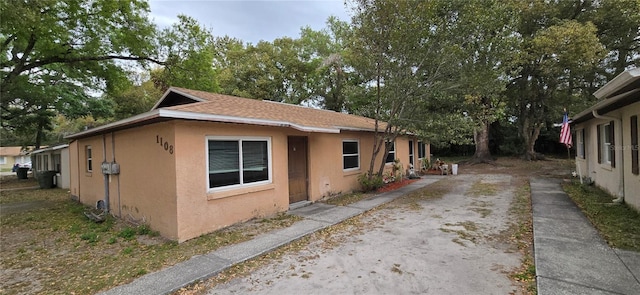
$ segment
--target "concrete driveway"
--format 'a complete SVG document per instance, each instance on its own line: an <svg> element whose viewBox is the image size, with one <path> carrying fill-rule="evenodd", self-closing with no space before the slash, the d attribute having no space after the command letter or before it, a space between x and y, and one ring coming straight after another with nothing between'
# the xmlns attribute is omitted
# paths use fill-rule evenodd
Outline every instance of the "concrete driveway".
<svg viewBox="0 0 640 295"><path fill-rule="evenodd" d="M423 200L410 204L395 201L360 217L360 221L333 234L329 239L317 238L307 247L299 252L286 254L278 260L245 276L207 290L207 294L475 294L519 294L519 288L508 278L508 272L520 266L522 257L516 249L506 243L505 230L509 227L510 219L508 212L516 189L512 184L512 177L508 175L456 175L442 178L451 189L440 199Z"/></svg>

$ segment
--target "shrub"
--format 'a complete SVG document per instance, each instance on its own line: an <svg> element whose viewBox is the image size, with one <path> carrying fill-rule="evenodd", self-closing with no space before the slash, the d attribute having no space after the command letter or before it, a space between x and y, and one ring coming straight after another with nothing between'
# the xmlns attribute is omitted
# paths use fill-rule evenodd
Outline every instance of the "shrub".
<svg viewBox="0 0 640 295"><path fill-rule="evenodd" d="M358 181L360 184L362 188L362 190L366 192L375 190L383 186L384 184L382 177L378 175L371 175L371 176L367 173L365 173L358 176Z"/></svg>

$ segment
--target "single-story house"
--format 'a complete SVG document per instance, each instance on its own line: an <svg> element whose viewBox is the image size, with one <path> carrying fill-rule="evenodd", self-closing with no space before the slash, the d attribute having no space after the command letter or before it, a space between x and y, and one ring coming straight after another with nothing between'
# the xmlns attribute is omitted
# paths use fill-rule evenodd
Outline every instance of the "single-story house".
<svg viewBox="0 0 640 295"><path fill-rule="evenodd" d="M358 176L368 170L373 148L375 124L373 119L342 113L282 103L250 99L179 88L169 88L150 111L133 117L68 136L70 140L71 196L85 204L106 206L113 215L146 223L166 237L181 242L254 217L262 217L289 210L290 204L305 201L314 202L332 194L343 193L359 189ZM430 154L429 145L408 134L396 139L389 157L376 159L377 163L384 160L390 168L394 159L399 159L406 169L410 160L415 166L420 158Z"/></svg>
<svg viewBox="0 0 640 295"><path fill-rule="evenodd" d="M32 168L35 174L45 171L56 171L56 175L54 179L54 184L59 188L69 188L70 186L69 182L70 178L69 165L69 144L61 144L35 150L30 153L32 160L33 158Z"/></svg>
<svg viewBox="0 0 640 295"><path fill-rule="evenodd" d="M17 146L5 146L0 148L0 169L5 170L12 169L15 164L30 164L31 159L28 153L28 149L24 149L23 147Z"/></svg>
<svg viewBox="0 0 640 295"><path fill-rule="evenodd" d="M582 177L586 177L597 185L615 196L617 202L623 201L635 209L640 210L640 165L638 151L638 143L639 131L638 118L640 114L640 68L624 71L594 93L600 101L593 106L576 115L573 119L572 125L576 135L576 172Z"/></svg>

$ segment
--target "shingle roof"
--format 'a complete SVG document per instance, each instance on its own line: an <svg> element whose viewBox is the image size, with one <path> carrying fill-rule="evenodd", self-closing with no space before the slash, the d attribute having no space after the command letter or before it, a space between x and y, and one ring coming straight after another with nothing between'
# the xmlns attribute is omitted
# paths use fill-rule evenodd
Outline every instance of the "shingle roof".
<svg viewBox="0 0 640 295"><path fill-rule="evenodd" d="M243 98L181 88L171 87L161 98L151 111L105 125L64 137L70 139L80 138L115 131L166 120L179 119L272 126L293 128L301 131L308 132L338 133L342 130L359 131L375 131L375 120L365 117L289 104ZM380 121L378 130L382 131L386 127L386 123Z"/></svg>
<svg viewBox="0 0 640 295"><path fill-rule="evenodd" d="M168 107L164 108L172 110L205 114L270 121L285 122L297 126L302 126L310 128L317 128L343 130L362 130L371 131L375 130L375 120L370 118L326 110L316 109L302 106L283 103L242 98L228 95L224 95L181 88L172 88L173 92L189 95L204 100L204 101Z"/></svg>
<svg viewBox="0 0 640 295"><path fill-rule="evenodd" d="M0 147L0 155L3 156L16 156L23 155L27 153L27 151L23 151L21 146L7 146L3 147Z"/></svg>

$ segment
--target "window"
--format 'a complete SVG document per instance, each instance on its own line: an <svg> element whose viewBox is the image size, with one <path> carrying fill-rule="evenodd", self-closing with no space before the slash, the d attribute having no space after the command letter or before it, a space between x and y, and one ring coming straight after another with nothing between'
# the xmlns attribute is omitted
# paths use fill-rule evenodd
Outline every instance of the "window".
<svg viewBox="0 0 640 295"><path fill-rule="evenodd" d="M45 171L49 171L49 155L43 155L43 170Z"/></svg>
<svg viewBox="0 0 640 295"><path fill-rule="evenodd" d="M0 156L0 164L6 164L6 157L4 156Z"/></svg>
<svg viewBox="0 0 640 295"><path fill-rule="evenodd" d="M638 141L639 134L638 129L638 117L639 116L635 115L630 117L631 145L631 149L632 173L636 175L640 174L639 150Z"/></svg>
<svg viewBox="0 0 640 295"><path fill-rule="evenodd" d="M52 155L53 166L53 170L57 171L55 172L60 172L61 170L61 155L59 154L56 154Z"/></svg>
<svg viewBox="0 0 640 295"><path fill-rule="evenodd" d="M585 147L584 142L585 130L583 129L579 129L581 130L577 130L576 134L577 140L577 154L578 158L585 159Z"/></svg>
<svg viewBox="0 0 640 295"><path fill-rule="evenodd" d="M386 158L385 163L390 163L394 162L395 158L395 146L394 142L386 142L387 147L388 145L389 151L389 152Z"/></svg>
<svg viewBox="0 0 640 295"><path fill-rule="evenodd" d="M343 170L355 170L359 169L359 142L356 140L343 140L342 144L343 150Z"/></svg>
<svg viewBox="0 0 640 295"><path fill-rule="evenodd" d="M418 158L421 158L419 159L425 158L426 154L425 156L426 149L425 148L425 143L421 141L418 141Z"/></svg>
<svg viewBox="0 0 640 295"><path fill-rule="evenodd" d="M606 124L602 124L598 126L598 145L599 163L609 164L613 167L615 167L615 157L614 136L613 121Z"/></svg>
<svg viewBox="0 0 640 295"><path fill-rule="evenodd" d="M271 143L269 138L237 138L215 137L208 137L207 141L208 173L208 183L210 189L234 187L239 187L247 184L266 183L271 182Z"/></svg>
<svg viewBox="0 0 640 295"><path fill-rule="evenodd" d="M88 172L92 172L92 148L90 145L86 145L88 146L85 146L86 166L86 171Z"/></svg>
<svg viewBox="0 0 640 295"><path fill-rule="evenodd" d="M413 142L411 139L409 142L409 164L414 165L414 149Z"/></svg>

